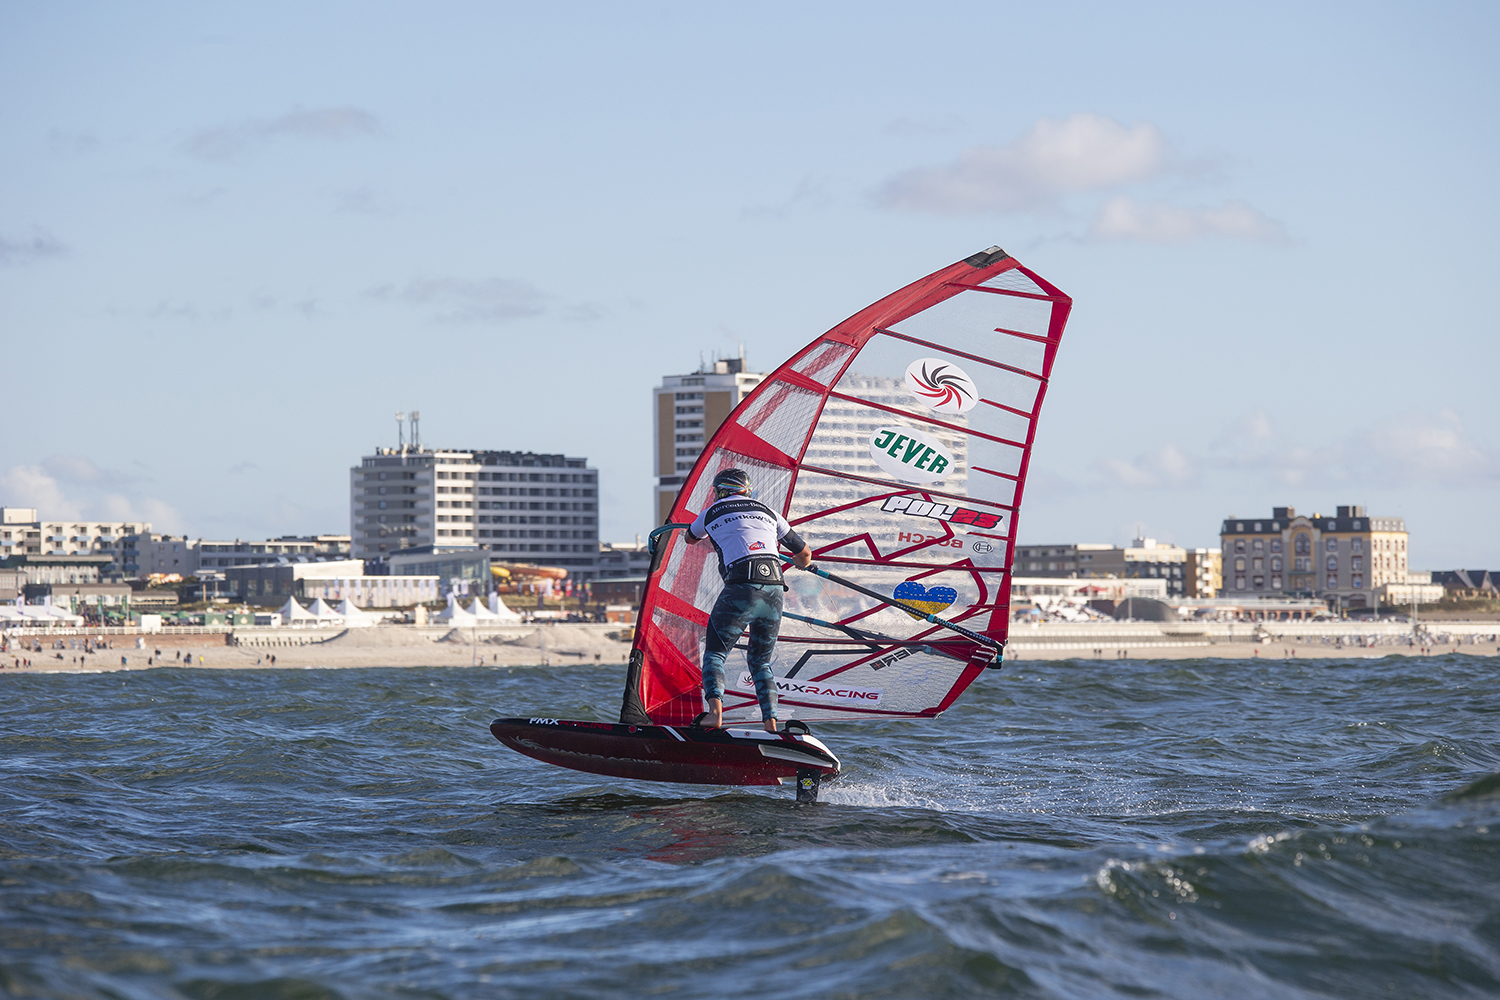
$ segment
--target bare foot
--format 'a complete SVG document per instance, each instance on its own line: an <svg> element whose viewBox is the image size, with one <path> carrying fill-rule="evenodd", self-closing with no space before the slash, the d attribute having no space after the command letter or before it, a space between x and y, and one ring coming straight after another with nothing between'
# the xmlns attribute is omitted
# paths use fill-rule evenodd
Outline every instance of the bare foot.
<svg viewBox="0 0 1500 1000"><path fill-rule="evenodd" d="M707 703L707 710L702 725L707 728L722 728L722 703L720 699L709 699Z"/></svg>
<svg viewBox="0 0 1500 1000"><path fill-rule="evenodd" d="M777 732L777 720L773 718L771 719L764 720L763 725L765 730L773 733Z"/></svg>

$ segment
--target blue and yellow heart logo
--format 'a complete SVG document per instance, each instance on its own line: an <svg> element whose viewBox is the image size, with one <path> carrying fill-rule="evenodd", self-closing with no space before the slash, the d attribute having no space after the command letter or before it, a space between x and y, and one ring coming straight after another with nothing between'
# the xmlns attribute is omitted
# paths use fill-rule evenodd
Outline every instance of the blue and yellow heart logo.
<svg viewBox="0 0 1500 1000"><path fill-rule="evenodd" d="M951 606L956 601L957 593L954 588L943 586L928 587L916 582L908 581L900 584L895 588L893 595L895 599L927 614L937 614ZM920 620L921 616L911 612L907 612Z"/></svg>

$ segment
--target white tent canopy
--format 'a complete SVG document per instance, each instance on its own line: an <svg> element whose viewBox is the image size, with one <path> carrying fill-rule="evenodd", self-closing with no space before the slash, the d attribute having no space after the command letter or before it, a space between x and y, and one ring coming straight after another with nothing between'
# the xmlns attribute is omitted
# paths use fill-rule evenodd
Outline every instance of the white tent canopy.
<svg viewBox="0 0 1500 1000"><path fill-rule="evenodd" d="M521 616L504 604L497 592L489 596L489 610L497 620L517 622L523 621Z"/></svg>
<svg viewBox="0 0 1500 1000"><path fill-rule="evenodd" d="M297 602L295 598L289 597L285 605L280 609L279 613L284 624L291 624L295 622L316 622L317 616L310 613Z"/></svg>
<svg viewBox="0 0 1500 1000"><path fill-rule="evenodd" d="M325 603L320 596L306 609L309 615L319 620L342 620L343 616Z"/></svg>
<svg viewBox="0 0 1500 1000"><path fill-rule="evenodd" d="M480 598L476 597L471 603L469 610L478 621L495 621L500 617L489 609Z"/></svg>
<svg viewBox="0 0 1500 1000"><path fill-rule="evenodd" d="M19 604L12 607L0 607L0 619L9 625L23 626L27 625L48 626L52 625L83 626L84 618L63 608L49 605L29 605Z"/></svg>
<svg viewBox="0 0 1500 1000"><path fill-rule="evenodd" d="M381 616L368 612L355 606L346 597L338 607L338 613L348 627L362 627L373 626L381 620Z"/></svg>
<svg viewBox="0 0 1500 1000"><path fill-rule="evenodd" d="M445 610L432 617L432 621L457 626L467 626L476 624L478 620L475 615L462 607L457 601L454 595L450 594L448 598L448 604Z"/></svg>

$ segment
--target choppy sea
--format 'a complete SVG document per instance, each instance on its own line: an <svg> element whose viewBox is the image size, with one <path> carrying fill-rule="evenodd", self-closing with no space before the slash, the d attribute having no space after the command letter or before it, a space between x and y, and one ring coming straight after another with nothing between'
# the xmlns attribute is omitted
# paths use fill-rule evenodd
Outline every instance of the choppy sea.
<svg viewBox="0 0 1500 1000"><path fill-rule="evenodd" d="M165 669L86 675L0 675L0 995L50 998L524 998L1463 997L1500 996L1500 658L1452 657L1293 661L1034 660L987 675L938 722L814 726L842 758L847 774L814 805L795 805L789 792L617 782L549 767L505 750L485 728L499 714L613 719L619 703L619 668L458 668L238 671Z"/></svg>

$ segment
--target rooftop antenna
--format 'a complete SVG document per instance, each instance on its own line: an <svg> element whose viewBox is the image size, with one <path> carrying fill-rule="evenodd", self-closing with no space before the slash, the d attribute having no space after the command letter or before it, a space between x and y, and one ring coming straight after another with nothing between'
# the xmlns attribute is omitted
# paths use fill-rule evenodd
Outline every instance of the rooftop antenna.
<svg viewBox="0 0 1500 1000"><path fill-rule="evenodd" d="M405 449L404 430L404 423L406 416L404 412L398 410L394 414L398 429L398 448L404 453Z"/></svg>
<svg viewBox="0 0 1500 1000"><path fill-rule="evenodd" d="M420 441L419 426L420 412L414 409L410 412L411 432L411 446L414 451L421 452Z"/></svg>

